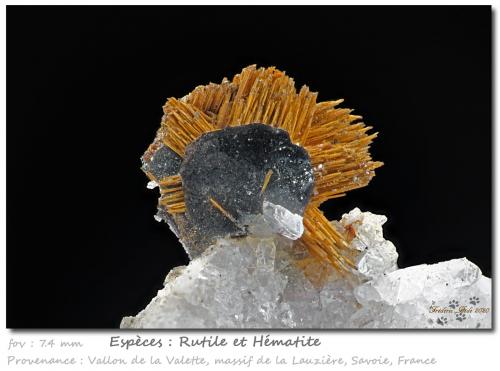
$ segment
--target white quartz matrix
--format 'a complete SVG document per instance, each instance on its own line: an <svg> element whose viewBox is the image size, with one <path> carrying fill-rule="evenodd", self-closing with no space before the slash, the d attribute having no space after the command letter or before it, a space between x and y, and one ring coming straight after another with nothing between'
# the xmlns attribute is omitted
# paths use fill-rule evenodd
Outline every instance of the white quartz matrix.
<svg viewBox="0 0 500 371"><path fill-rule="evenodd" d="M134 317L124 317L121 323L121 328L382 328L436 328L440 329L459 328L491 328L491 279L483 276L479 268L464 257L430 265L425 264L399 269L396 263L398 255L393 244L383 238L382 226L387 217L354 209L333 225L343 233L347 227L356 234L349 247L357 254L358 273L342 276L320 263L300 264L308 259L308 254L289 238L277 235L221 240L187 265L175 268L167 275L164 286L146 308ZM319 281L320 274L327 278Z"/></svg>

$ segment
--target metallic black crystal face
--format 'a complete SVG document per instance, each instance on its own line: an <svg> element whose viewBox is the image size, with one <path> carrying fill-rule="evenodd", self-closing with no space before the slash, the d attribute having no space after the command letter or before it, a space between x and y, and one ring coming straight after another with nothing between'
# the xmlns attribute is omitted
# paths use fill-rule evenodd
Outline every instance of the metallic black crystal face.
<svg viewBox="0 0 500 371"><path fill-rule="evenodd" d="M241 126L230 127L205 134L187 147L185 157L180 169L183 185L185 202L187 211L181 223L181 235L189 234L187 244L205 248L217 238L228 235L244 235L246 231L244 223L245 216L260 214L264 200L280 205L297 214L302 214L310 198L313 186L313 174L308 154L302 147L292 144L288 132L261 124L250 124ZM272 174L265 190L261 193L266 175L271 170ZM222 207L225 213L213 205L213 200Z"/></svg>
<svg viewBox="0 0 500 371"><path fill-rule="evenodd" d="M182 162L182 158L168 147L162 144L158 149L156 149L152 157L147 160L143 157L142 159L143 163L142 169L147 172L152 174L155 179L159 181L166 177L178 174ZM169 224L170 227L177 236L179 236L179 232L175 222L167 211L165 207L158 203L157 215L154 217L158 220L162 220Z"/></svg>
<svg viewBox="0 0 500 371"><path fill-rule="evenodd" d="M163 145L157 149L152 157L149 161L143 161L143 170L148 172L152 174L156 179L160 180L168 176L177 175L181 165L182 158L168 147Z"/></svg>

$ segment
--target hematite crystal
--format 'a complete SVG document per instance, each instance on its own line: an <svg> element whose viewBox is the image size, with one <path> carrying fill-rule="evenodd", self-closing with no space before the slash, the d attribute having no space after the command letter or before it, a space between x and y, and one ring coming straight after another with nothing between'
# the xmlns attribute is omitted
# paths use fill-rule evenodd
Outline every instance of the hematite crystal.
<svg viewBox="0 0 500 371"><path fill-rule="evenodd" d="M181 166L182 158L173 151L167 146L161 145L154 153L154 154L149 161L143 161L143 170L150 173L157 179L161 179L165 177L177 174Z"/></svg>
<svg viewBox="0 0 500 371"><path fill-rule="evenodd" d="M168 147L163 145L161 145L154 151L153 156L147 159L143 156L142 160L143 164L142 168L145 172L149 173L156 179L160 180L164 178L178 173L182 162L182 158ZM159 221L163 220L168 223L173 232L178 236L179 234L177 226L172 217L171 217L163 206L158 205L158 210L155 219ZM156 185L156 182L151 183Z"/></svg>
<svg viewBox="0 0 500 371"><path fill-rule="evenodd" d="M191 255L196 255L214 242L217 237L247 235L247 227L246 223L250 216L262 214L264 201L281 206L295 214L302 215L311 195L314 182L312 169L308 154L303 148L292 143L286 131L257 123L243 126L230 127L205 134L189 145L180 169L187 212L181 218L175 218L179 221L181 234L185 236ZM217 202L227 213L223 213L211 203L211 199ZM266 175L272 171L268 184L262 193Z"/></svg>

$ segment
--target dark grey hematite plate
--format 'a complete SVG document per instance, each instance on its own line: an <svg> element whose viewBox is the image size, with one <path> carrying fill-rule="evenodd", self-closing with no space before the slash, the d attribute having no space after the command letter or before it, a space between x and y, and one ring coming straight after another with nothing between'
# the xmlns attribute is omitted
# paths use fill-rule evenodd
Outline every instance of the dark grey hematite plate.
<svg viewBox="0 0 500 371"><path fill-rule="evenodd" d="M286 131L257 123L240 126L230 127L205 134L189 145L186 150L186 154L180 168L187 210L181 232L181 238L185 237L187 245L195 244L194 249L201 252L218 237L229 235L244 235L246 231L245 226L240 223L244 217L261 213L263 200L278 204L297 214L303 214L312 192L314 182L311 164L307 152L302 147L292 144ZM272 175L265 191L261 194L265 176L272 169ZM226 216L211 203L210 199L215 200L231 217Z"/></svg>
<svg viewBox="0 0 500 371"><path fill-rule="evenodd" d="M173 151L167 146L161 145L154 153L149 162L143 159L143 170L149 172L158 180L160 180L168 176L178 174L181 165L182 159L178 154Z"/></svg>

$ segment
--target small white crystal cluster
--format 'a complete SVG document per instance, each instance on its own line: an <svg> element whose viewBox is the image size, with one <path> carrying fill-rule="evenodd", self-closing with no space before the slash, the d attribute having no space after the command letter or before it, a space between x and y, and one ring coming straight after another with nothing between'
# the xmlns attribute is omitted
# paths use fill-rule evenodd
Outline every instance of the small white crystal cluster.
<svg viewBox="0 0 500 371"><path fill-rule="evenodd" d="M355 231L350 246L353 252L359 252L356 260L359 273L349 278L340 276L330 268L318 263L301 264L309 259L308 254L291 240L278 235L220 240L187 266L177 267L168 274L164 287L145 309L135 317L124 317L121 328L491 328L491 279L483 276L479 268L464 258L431 265L420 265L397 270L397 253L393 244L383 238L382 227L387 218L355 209L333 224L340 232ZM322 281L317 279L322 273L327 279Z"/></svg>
<svg viewBox="0 0 500 371"><path fill-rule="evenodd" d="M301 237L304 231L303 222L303 216L293 213L284 207L264 200L263 203L262 214L254 215L247 215L243 217L243 224L247 226L247 231L250 235L260 237L269 237L278 234L292 240L295 240Z"/></svg>

